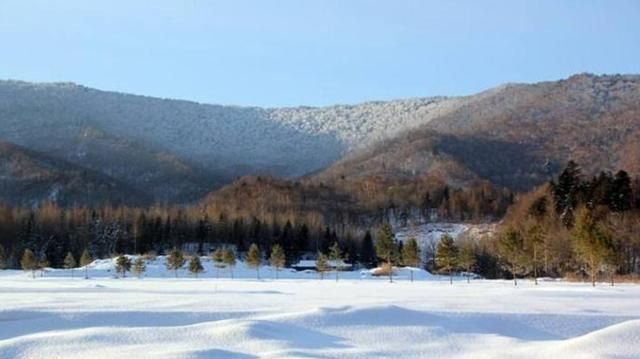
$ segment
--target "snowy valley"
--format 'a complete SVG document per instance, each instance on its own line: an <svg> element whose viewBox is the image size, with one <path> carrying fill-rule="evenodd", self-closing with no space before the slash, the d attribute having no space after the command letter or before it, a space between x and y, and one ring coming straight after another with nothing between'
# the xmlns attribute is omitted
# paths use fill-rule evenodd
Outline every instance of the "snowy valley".
<svg viewBox="0 0 640 359"><path fill-rule="evenodd" d="M216 278L215 269L205 262L206 271L199 280L182 272L177 280L158 263L149 265L149 276L142 278L113 279L106 262L96 262L91 267L89 280L84 280L80 269L73 280L68 271L54 271L32 280L27 272L0 271L0 290L3 304L0 313L0 357L5 358L157 358L390 358L545 358L558 357L591 359L610 358L636 358L640 356L640 314L637 306L640 289L638 285L601 286L594 288L587 284L558 281L543 282L538 286L527 280L515 288L511 281L457 280L452 285L440 277L424 276L411 283L402 275L393 283L356 273L342 274L338 283L332 278L318 279L316 274L286 272L276 281L267 267L262 269L263 280L256 280L254 271L238 265L236 279Z"/></svg>

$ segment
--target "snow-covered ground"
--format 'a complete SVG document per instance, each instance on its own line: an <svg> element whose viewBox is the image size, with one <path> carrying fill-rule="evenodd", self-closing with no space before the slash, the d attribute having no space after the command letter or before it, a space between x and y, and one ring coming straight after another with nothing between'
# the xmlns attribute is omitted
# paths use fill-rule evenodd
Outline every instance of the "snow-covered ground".
<svg viewBox="0 0 640 359"><path fill-rule="evenodd" d="M33 279L22 271L0 271L0 358L243 358L266 357L335 358L640 358L640 285L628 285L591 287L587 284L544 281L537 287L524 280L515 288L511 281L456 281L451 287L447 280L419 271L419 280L412 283L406 280L406 271L400 271L394 283L359 272L342 273L339 283L332 279L318 280L315 273L282 271L280 280L271 279L273 273L262 267L262 280L254 279L255 272L239 264L235 279L217 278L210 262L206 262L207 273L199 280L181 273L178 280L164 270L160 260L149 264L149 277L113 279L110 261L97 261L91 268L92 279L70 278L67 271L51 271L46 277Z"/></svg>

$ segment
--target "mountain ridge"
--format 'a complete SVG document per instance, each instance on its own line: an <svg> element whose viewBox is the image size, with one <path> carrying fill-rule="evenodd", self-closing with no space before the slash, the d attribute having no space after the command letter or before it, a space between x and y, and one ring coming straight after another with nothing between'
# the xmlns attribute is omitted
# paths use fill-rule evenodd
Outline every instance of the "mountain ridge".
<svg viewBox="0 0 640 359"><path fill-rule="evenodd" d="M11 80L0 81L0 139L62 159L76 165L113 176L153 198L155 202L188 203L205 197L207 193L245 175L262 175L334 184L366 173L388 180L426 177L460 186L485 181L523 191L548 179L570 158L584 163L587 174L596 168L626 168L635 173L640 170L636 153L640 149L633 137L639 135L640 75L604 75L578 74L562 80L531 84L509 83L468 96L415 98L323 107L308 106L271 108L213 105L97 90L71 83L33 83ZM494 156L505 166L495 166Z"/></svg>

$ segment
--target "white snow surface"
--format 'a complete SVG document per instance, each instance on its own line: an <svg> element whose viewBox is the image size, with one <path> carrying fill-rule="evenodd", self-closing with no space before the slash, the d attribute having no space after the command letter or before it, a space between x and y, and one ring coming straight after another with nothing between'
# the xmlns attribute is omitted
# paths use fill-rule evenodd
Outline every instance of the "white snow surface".
<svg viewBox="0 0 640 359"><path fill-rule="evenodd" d="M74 279L66 270L52 270L43 278L31 279L30 274L19 271L0 271L0 358L304 358L640 358L640 286L627 284L611 287L602 284L594 289L587 284L545 280L537 287L523 280L517 288L509 281L474 280L469 284L460 279L449 285L448 281L414 268L418 274L414 283L406 279L407 269L401 270L393 283L358 272L341 273L337 283L331 273L322 281L312 272L282 271L278 280L263 266L261 280L255 279L255 272L239 263L235 279L229 279L226 271L218 279L210 261L204 263L207 272L198 280L180 271L178 280L163 268L161 257L150 264L146 278L113 279L112 260L97 261L90 266L91 279L84 280L79 269Z"/></svg>

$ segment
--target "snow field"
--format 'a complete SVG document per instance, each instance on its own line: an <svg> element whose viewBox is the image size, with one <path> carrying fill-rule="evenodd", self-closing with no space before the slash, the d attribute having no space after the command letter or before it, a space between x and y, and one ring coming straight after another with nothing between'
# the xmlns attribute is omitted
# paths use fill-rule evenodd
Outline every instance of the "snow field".
<svg viewBox="0 0 640 359"><path fill-rule="evenodd" d="M591 288L589 284L548 281L537 287L524 280L517 288L509 281L476 280L469 284L460 280L449 286L448 279L430 275L422 270L420 280L410 283L402 271L393 284L360 272L342 273L338 283L331 274L322 281L313 273L282 271L286 279L274 280L266 268L262 269L262 280L255 280L255 272L239 263L235 279L216 279L210 262L203 263L207 271L204 278L184 277L175 279L165 270L160 256L149 268L147 278L113 279L109 260L97 261L91 265L92 280L81 279L81 270L73 280L66 271L50 271L45 278L31 279L29 274L18 271L0 271L0 324L0 358L255 358L590 358L640 358L640 285Z"/></svg>

